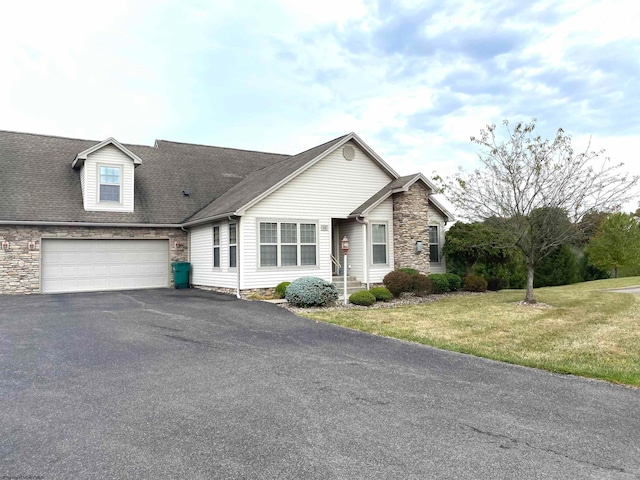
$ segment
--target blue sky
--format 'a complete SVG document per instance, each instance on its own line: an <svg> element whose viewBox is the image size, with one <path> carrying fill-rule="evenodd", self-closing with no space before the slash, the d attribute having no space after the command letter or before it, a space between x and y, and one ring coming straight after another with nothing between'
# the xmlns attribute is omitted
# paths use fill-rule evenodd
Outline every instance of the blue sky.
<svg viewBox="0 0 640 480"><path fill-rule="evenodd" d="M632 173L640 173L640 4L637 0L581 1L403 1L327 0L307 3L297 0L221 1L113 1L101 3L58 0L6 3L0 22L0 129L49 134L100 140L112 136L122 142L152 145L155 138L293 154L354 130L399 173L451 174L458 167L474 168L477 149L468 139L486 124L537 118L541 134L551 137L559 126L573 135L575 147L585 148L589 139Z"/></svg>

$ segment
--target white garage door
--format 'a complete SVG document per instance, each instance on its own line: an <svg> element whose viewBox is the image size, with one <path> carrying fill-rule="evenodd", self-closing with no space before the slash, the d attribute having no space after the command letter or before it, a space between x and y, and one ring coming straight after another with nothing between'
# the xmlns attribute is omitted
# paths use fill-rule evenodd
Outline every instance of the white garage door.
<svg viewBox="0 0 640 480"><path fill-rule="evenodd" d="M169 286L169 240L144 240L42 239L41 292L49 293L133 289L165 287Z"/></svg>

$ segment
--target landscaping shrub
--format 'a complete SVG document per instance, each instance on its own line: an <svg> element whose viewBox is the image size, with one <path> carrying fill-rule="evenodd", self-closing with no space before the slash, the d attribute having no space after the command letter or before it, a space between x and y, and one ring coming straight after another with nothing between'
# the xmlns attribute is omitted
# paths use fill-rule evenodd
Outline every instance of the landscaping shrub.
<svg viewBox="0 0 640 480"><path fill-rule="evenodd" d="M359 291L350 295L349 298L350 303L357 305L366 306L370 306L376 302L376 296L371 293L372 292L366 291Z"/></svg>
<svg viewBox="0 0 640 480"><path fill-rule="evenodd" d="M433 290L433 284L429 277L423 274L417 273L410 277L411 279L411 289L416 295L421 296L425 296L430 294Z"/></svg>
<svg viewBox="0 0 640 480"><path fill-rule="evenodd" d="M386 288L391 292L394 297L398 297L401 293L410 291L412 287L412 283L411 276L405 272L399 270L395 270L390 272L383 278L383 282Z"/></svg>
<svg viewBox="0 0 640 480"><path fill-rule="evenodd" d="M286 290L286 288L292 283L290 282L286 281L278 284L275 288L275 297L279 299L281 299L285 298Z"/></svg>
<svg viewBox="0 0 640 480"><path fill-rule="evenodd" d="M369 291L376 299L378 301L388 302L392 299L392 295L390 291L385 287L374 287L369 290Z"/></svg>
<svg viewBox="0 0 640 480"><path fill-rule="evenodd" d="M503 279L498 277L490 277L487 281L487 289L491 291L498 291L503 289L506 288L507 284L506 280Z"/></svg>
<svg viewBox="0 0 640 480"><path fill-rule="evenodd" d="M401 271L406 273L411 276L420 273L416 269L408 267L402 267L395 270L400 271Z"/></svg>
<svg viewBox="0 0 640 480"><path fill-rule="evenodd" d="M477 292L485 292L487 289L487 282L484 278L474 275L469 275L464 277L463 282L464 288L466 291Z"/></svg>
<svg viewBox="0 0 640 480"><path fill-rule="evenodd" d="M338 298L338 290L332 283L317 277L308 276L299 278L290 284L286 289L285 297L287 301L293 305L301 307L320 306L325 306L337 300Z"/></svg>
<svg viewBox="0 0 640 480"><path fill-rule="evenodd" d="M439 294L446 293L450 291L449 280L445 274L433 274L428 277L431 281L433 285L433 293Z"/></svg>
<svg viewBox="0 0 640 480"><path fill-rule="evenodd" d="M453 273L447 273L445 274L444 274L448 281L449 285L450 291L457 291L461 288L462 284L462 280L461 277Z"/></svg>

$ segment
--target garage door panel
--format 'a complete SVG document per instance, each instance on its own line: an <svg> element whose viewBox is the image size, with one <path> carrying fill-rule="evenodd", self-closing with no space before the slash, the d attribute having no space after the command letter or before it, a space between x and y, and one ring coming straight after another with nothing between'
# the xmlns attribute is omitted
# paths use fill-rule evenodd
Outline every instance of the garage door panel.
<svg viewBox="0 0 640 480"><path fill-rule="evenodd" d="M169 242L165 240L136 240L52 239L42 239L42 293L51 293L81 291L112 290L135 288L150 288L167 287L169 283Z"/></svg>

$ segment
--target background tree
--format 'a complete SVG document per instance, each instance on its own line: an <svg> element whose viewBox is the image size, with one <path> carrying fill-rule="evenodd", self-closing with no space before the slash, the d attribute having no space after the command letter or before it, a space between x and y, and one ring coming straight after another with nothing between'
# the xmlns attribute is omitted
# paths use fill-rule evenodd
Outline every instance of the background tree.
<svg viewBox="0 0 640 480"><path fill-rule="evenodd" d="M608 216L601 224L596 234L588 243L585 251L590 263L601 268L613 271L614 277L618 277L619 268L637 266L640 262L640 227L637 219L633 214L615 213Z"/></svg>
<svg viewBox="0 0 640 480"><path fill-rule="evenodd" d="M449 264L461 267L465 275L473 274L473 267L479 262L486 264L503 264L509 260L511 253L508 249L501 248L497 245L501 243L497 238L499 233L484 222L465 223L457 222L446 232L443 252Z"/></svg>
<svg viewBox="0 0 640 480"><path fill-rule="evenodd" d="M621 165L611 165L607 158L598 169L594 163L603 152L586 151L576 155L571 145L571 136L559 128L553 140L543 139L535 133L535 119L528 123L518 123L511 129L507 120L503 122L509 137L503 142L496 138L496 125L489 125L480 132L480 137L470 137L480 147L479 156L481 168L469 173L462 171L445 182L445 192L464 218L473 221L495 218L494 227L502 231L501 239L506 242L502 247L515 247L523 254L527 270L526 302L535 303L533 290L535 269L543 258L549 255L560 245L570 243L583 236L585 214L600 211L613 211L632 196L639 177L632 177L619 173Z"/></svg>

